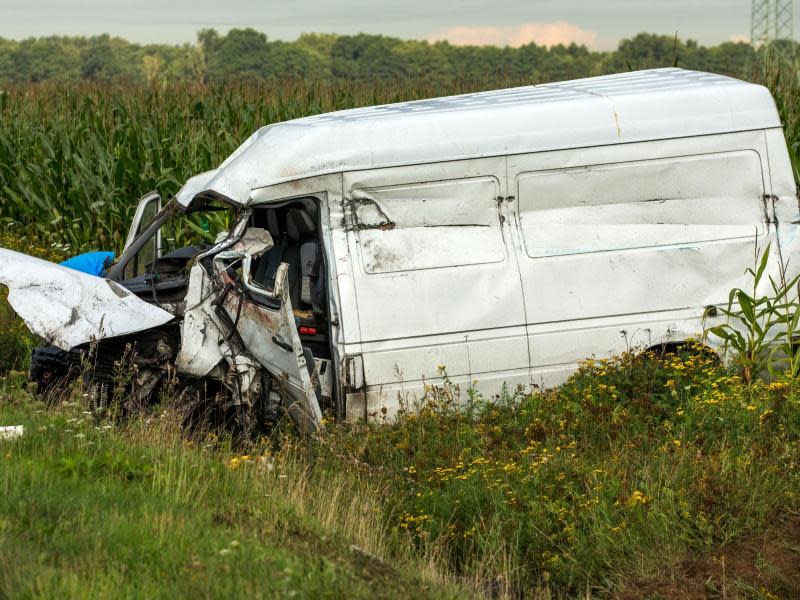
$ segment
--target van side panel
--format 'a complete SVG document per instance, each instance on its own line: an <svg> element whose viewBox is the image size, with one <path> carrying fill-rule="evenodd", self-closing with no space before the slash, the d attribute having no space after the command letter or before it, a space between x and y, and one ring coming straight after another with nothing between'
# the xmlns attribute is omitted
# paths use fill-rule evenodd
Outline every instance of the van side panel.
<svg viewBox="0 0 800 600"><path fill-rule="evenodd" d="M781 258L788 265L789 275L796 274L800 269L800 210L797 189L785 139L782 129L777 128L764 131L769 157L769 182L771 186L768 192L776 226Z"/></svg>
<svg viewBox="0 0 800 600"><path fill-rule="evenodd" d="M764 179L766 150L763 135L758 132L583 150L561 153L560 157L532 155L509 158L509 175L517 196L518 226L525 248L519 257L528 321L529 345L535 380L548 386L561 382L584 357L621 352L633 346L649 346L701 335L705 306L726 304L730 288L745 283L744 270L753 264L756 240L762 248L775 233L768 224ZM556 159L569 166L553 168Z"/></svg>
<svg viewBox="0 0 800 600"><path fill-rule="evenodd" d="M442 369L466 391L473 381L490 384L491 393L497 393L503 383L527 383L529 365L522 291L505 208L505 159L498 158L456 163L390 169L344 174L347 226L359 314L362 353L367 391L367 414L372 417L391 416L400 405L411 406L424 395L425 385L442 383Z"/></svg>

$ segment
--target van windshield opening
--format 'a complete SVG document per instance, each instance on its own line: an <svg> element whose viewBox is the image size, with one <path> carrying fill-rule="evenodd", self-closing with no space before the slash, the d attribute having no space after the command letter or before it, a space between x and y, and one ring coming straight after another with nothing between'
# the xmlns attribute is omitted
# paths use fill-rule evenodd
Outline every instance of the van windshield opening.
<svg viewBox="0 0 800 600"><path fill-rule="evenodd" d="M182 269L190 260L210 247L221 233L227 232L233 217L231 207L218 202L208 201L183 212L174 200L168 203L164 209L152 216L147 224L143 226L140 233L109 271L109 278L122 281L158 274L165 268L171 272L180 265Z"/></svg>

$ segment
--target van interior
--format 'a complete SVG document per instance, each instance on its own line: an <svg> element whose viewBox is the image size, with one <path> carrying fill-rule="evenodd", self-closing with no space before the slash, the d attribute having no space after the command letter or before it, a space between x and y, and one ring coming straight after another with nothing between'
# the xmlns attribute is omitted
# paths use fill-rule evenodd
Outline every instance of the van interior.
<svg viewBox="0 0 800 600"><path fill-rule="evenodd" d="M283 203L254 208L251 220L252 226L267 229L275 245L253 262L252 280L268 290L273 290L278 267L282 263L289 264L288 283L291 302L302 346L309 348L316 359L331 359L331 353L329 333L328 292L326 285L326 267L321 235L319 202L313 198L302 198Z"/></svg>

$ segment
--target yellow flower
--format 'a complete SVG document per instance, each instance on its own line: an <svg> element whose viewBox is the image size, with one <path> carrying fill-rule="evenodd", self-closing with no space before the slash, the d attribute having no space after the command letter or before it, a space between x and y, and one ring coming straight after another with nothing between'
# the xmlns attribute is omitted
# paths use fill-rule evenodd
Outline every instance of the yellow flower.
<svg viewBox="0 0 800 600"><path fill-rule="evenodd" d="M756 406L751 404L746 407L748 411L750 411L751 412L756 410Z"/></svg>
<svg viewBox="0 0 800 600"><path fill-rule="evenodd" d="M639 490L635 490L626 501L627 506L634 506L641 505L645 504L651 500Z"/></svg>

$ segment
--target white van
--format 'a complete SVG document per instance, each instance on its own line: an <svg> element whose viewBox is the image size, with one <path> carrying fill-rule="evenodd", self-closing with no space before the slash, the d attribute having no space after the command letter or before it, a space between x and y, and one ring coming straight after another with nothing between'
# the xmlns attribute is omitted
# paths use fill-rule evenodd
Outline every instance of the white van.
<svg viewBox="0 0 800 600"><path fill-rule="evenodd" d="M177 371L187 378L229 380L235 374L238 405L252 405L277 390L316 424L326 408L341 418L384 418L424 396L425 385L441 382L441 365L452 381L491 397L505 386L551 386L562 382L584 357L616 354L629 347L677 344L724 319L713 307L725 305L731 287L744 285L756 244L780 249L778 259L797 261L798 203L792 170L775 103L766 88L717 75L674 69L662 69L337 112L276 124L260 129L217 169L191 179L149 225L143 215L161 208L158 196L144 197L126 251L109 273L102 302L94 302L91 315L76 302L104 286L82 274L14 268L15 253L0 253L0 281L10 287L13 305L32 328L65 351L93 339L113 339L171 327ZM181 291L169 294L141 281L165 255L159 228L174 215L203 209L217 203L234 211L230 230L186 260ZM23 285L39 277L81 289L44 320L29 300L42 289Z"/></svg>

